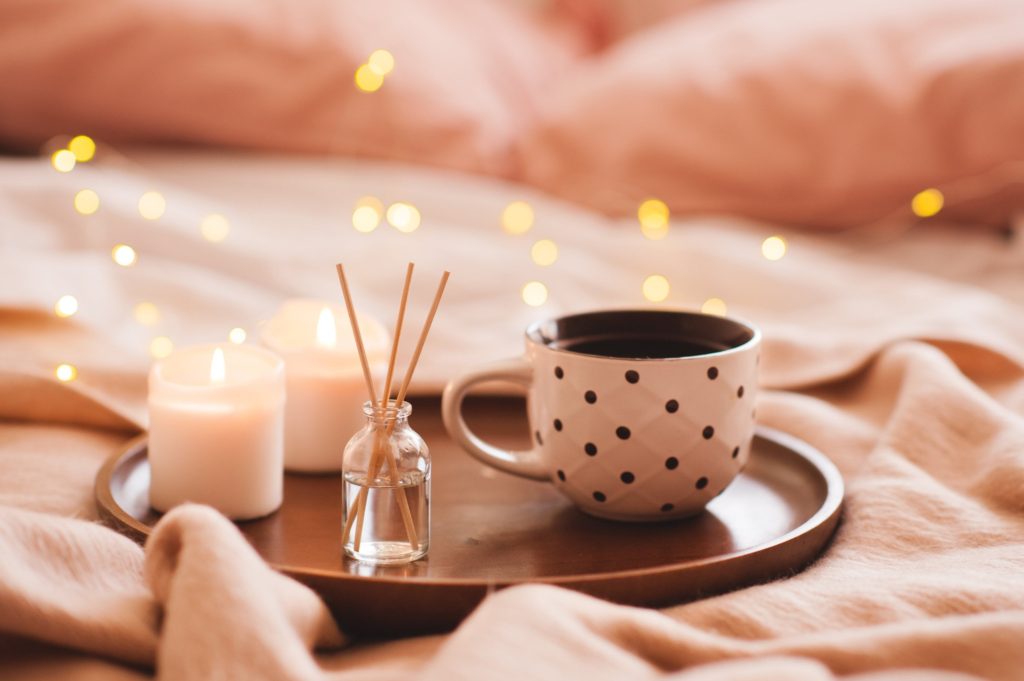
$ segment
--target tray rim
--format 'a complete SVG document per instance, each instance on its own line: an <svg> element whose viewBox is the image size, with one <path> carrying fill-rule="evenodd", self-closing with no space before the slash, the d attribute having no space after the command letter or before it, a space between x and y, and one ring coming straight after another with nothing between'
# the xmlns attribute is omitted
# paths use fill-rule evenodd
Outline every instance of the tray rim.
<svg viewBox="0 0 1024 681"><path fill-rule="evenodd" d="M813 514L798 526L770 541L720 555L647 567L596 573L542 577L519 577L511 579L456 578L376 575L361 575L278 563L267 560L267 564L282 573L299 578L322 578L407 586L452 587L502 587L533 583L540 583L561 586L595 584L608 581L627 580L671 574L683 568L692 569L724 564L755 554L774 550L804 536L823 531L828 534L822 545L832 536L841 514L845 495L844 479L832 460L807 442L780 430L758 425L753 436L786 448L806 461L825 480L826 498ZM111 490L113 475L123 461L139 455L149 439L145 432L133 438L107 459L96 475L94 486L94 497L101 518L114 524L116 530L125 532L135 540L144 542L152 532L152 528L134 517L117 503Z"/></svg>

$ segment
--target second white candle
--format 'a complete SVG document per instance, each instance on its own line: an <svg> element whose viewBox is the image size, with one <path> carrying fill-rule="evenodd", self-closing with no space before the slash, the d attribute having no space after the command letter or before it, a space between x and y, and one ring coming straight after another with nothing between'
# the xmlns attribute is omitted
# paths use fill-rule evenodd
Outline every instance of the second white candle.
<svg viewBox="0 0 1024 681"><path fill-rule="evenodd" d="M350 326L344 308L325 301L305 299L287 300L262 330L262 343L283 357L286 367L285 466L288 471L340 473L343 449L349 438L363 426L362 404L367 398L367 391ZM383 325L368 316L358 315L360 329L377 390L382 390L390 337Z"/></svg>

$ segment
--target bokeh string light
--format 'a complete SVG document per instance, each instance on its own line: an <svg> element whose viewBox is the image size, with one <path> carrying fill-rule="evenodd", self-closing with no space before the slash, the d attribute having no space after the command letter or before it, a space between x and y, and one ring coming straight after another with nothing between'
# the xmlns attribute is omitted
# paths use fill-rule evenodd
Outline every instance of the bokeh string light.
<svg viewBox="0 0 1024 681"><path fill-rule="evenodd" d="M778 261L786 255L787 251L787 243L782 237L777 235L768 237L762 242L761 251L764 258L770 261Z"/></svg>
<svg viewBox="0 0 1024 681"><path fill-rule="evenodd" d="M96 150L96 145L93 139L86 135L77 135L69 141L67 148L74 156L76 161L80 163L85 163L91 161L94 157Z"/></svg>
<svg viewBox="0 0 1024 681"><path fill-rule="evenodd" d="M79 306L78 300L73 295L62 295L56 302L54 306L54 311L57 316L63 318L71 317L78 312Z"/></svg>
<svg viewBox="0 0 1024 681"><path fill-rule="evenodd" d="M665 276L658 274L652 274L645 278L641 288L643 296L648 302L662 302L669 296L670 290L670 284Z"/></svg>
<svg viewBox="0 0 1024 681"><path fill-rule="evenodd" d="M701 312L707 314L719 316L725 316L727 313L727 307L725 301L720 298L713 297L704 301L701 307Z"/></svg>
<svg viewBox="0 0 1024 681"><path fill-rule="evenodd" d="M73 365L65 363L60 363L54 370L54 374L57 379L62 382L69 382L75 380L79 374L77 368Z"/></svg>
<svg viewBox="0 0 1024 681"><path fill-rule="evenodd" d="M920 192L913 197L911 203L911 210L918 218L927 218L932 217L940 212L944 204L944 195L937 189L931 187Z"/></svg>
<svg viewBox="0 0 1024 681"><path fill-rule="evenodd" d="M395 58L388 50L378 49L370 54L366 63L361 64L355 71L354 80L357 89L365 93L372 93L378 91L384 84L386 77L390 75L395 67Z"/></svg>
<svg viewBox="0 0 1024 681"><path fill-rule="evenodd" d="M538 281L531 281L524 285L521 290L521 295L524 302L528 305L534 307L542 306L548 300L548 289L544 284Z"/></svg>
<svg viewBox="0 0 1024 681"><path fill-rule="evenodd" d="M230 223L225 216L219 213L212 213L205 216L200 223L200 230L201 234L205 240L211 243L220 243L226 240L230 232L231 227Z"/></svg>
<svg viewBox="0 0 1024 681"><path fill-rule="evenodd" d="M379 225L383 217L384 210L383 203L377 198L373 196L364 196L357 201L354 208L352 216L352 223L357 232L368 233L376 229Z"/></svg>
<svg viewBox="0 0 1024 681"><path fill-rule="evenodd" d="M534 243L531 248L531 259L536 265L543 266L548 266L552 265L557 261L559 253L558 248L554 241L547 239L541 239Z"/></svg>
<svg viewBox="0 0 1024 681"><path fill-rule="evenodd" d="M406 233L410 233L416 230L420 225L421 217L419 212L413 205L403 202L398 202L390 205L387 210L386 217L388 223L401 232Z"/></svg>
<svg viewBox="0 0 1024 681"><path fill-rule="evenodd" d="M51 156L51 164L56 171L63 173L70 173L75 167L77 162L74 153L66 149L61 149L54 152Z"/></svg>
<svg viewBox="0 0 1024 681"><path fill-rule="evenodd" d="M647 199L640 204L637 215L641 228L641 232L648 240L660 240L667 236L670 214L668 206L662 201L657 199Z"/></svg>
<svg viewBox="0 0 1024 681"><path fill-rule="evenodd" d="M151 220L158 220L163 216L166 210L166 200L160 192L154 191L148 191L143 193L138 202L138 209L140 214L144 219Z"/></svg>
<svg viewBox="0 0 1024 681"><path fill-rule="evenodd" d="M161 359L170 355L173 350L174 345L170 338L163 336L159 336L152 339L149 345L149 351L151 356L157 359Z"/></svg>
<svg viewBox="0 0 1024 681"><path fill-rule="evenodd" d="M387 50L383 49L378 49L371 53L367 61L367 66L375 73L383 77L388 76L394 70L395 64L394 56Z"/></svg>
<svg viewBox="0 0 1024 681"><path fill-rule="evenodd" d="M90 189L82 189L75 194L73 202L76 212L82 215L90 215L94 214L99 210L100 204L100 200L98 194L94 191Z"/></svg>
<svg viewBox="0 0 1024 681"><path fill-rule="evenodd" d="M115 263L123 267L129 267L134 265L137 261L137 255L135 251L131 246L124 244L116 244L111 251L111 256Z"/></svg>
<svg viewBox="0 0 1024 681"><path fill-rule="evenodd" d="M151 327L155 326L160 322L161 316L160 312L156 305L150 302L141 302L136 304L133 310L133 316L138 323L144 326Z"/></svg>
<svg viewBox="0 0 1024 681"><path fill-rule="evenodd" d="M531 206L524 201L514 201L506 206L502 212L501 221L502 227L505 232L512 235L519 235L524 234L530 230L534 223L534 212Z"/></svg>
<svg viewBox="0 0 1024 681"><path fill-rule="evenodd" d="M243 344L247 338L247 332L242 327L234 327L228 334L229 341L234 344Z"/></svg>

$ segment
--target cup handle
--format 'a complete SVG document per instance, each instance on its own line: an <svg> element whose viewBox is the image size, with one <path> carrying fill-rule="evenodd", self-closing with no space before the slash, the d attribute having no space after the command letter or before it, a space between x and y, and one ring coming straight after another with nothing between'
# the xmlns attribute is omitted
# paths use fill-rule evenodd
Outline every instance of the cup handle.
<svg viewBox="0 0 1024 681"><path fill-rule="evenodd" d="M476 384L487 381L500 380L515 383L529 388L533 380L533 369L524 357L497 362L467 373L451 381L444 390L442 401L442 417L446 428L453 439L478 460L505 472L536 480L548 481L550 478L537 447L522 451L504 450L483 441L468 428L462 415L462 405L468 391Z"/></svg>

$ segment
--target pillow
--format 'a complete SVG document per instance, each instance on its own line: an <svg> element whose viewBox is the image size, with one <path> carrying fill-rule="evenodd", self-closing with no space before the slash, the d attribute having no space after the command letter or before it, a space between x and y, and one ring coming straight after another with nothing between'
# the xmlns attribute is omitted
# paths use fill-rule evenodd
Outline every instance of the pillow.
<svg viewBox="0 0 1024 681"><path fill-rule="evenodd" d="M0 5L0 145L33 151L47 138L61 133L86 133L106 142L176 142L394 158L499 174L506 173L510 146L550 81L573 63L582 42L563 26L548 26L537 13L511 3L474 0L377 0L373 2L322 0L91 0L8 0ZM377 92L357 91L352 78L357 68L378 47L392 52L397 65Z"/></svg>
<svg viewBox="0 0 1024 681"><path fill-rule="evenodd" d="M898 210L909 212L910 198L920 190L1024 160L1024 3L1014 0L870 0L830 3L825 11L820 0L760 0L756 2L724 2L695 9L617 43L550 98L534 129L524 136L517 149L522 177L555 193L612 213L632 213L643 198L655 196L684 213L733 213L777 221L822 226L852 225Z"/></svg>

